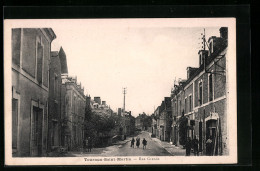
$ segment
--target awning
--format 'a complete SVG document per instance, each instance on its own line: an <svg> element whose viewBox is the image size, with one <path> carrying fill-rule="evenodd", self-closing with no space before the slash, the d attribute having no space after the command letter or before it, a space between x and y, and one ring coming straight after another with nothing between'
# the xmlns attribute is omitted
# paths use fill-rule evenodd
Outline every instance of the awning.
<svg viewBox="0 0 260 171"><path fill-rule="evenodd" d="M212 112L210 112L210 117L209 115L206 119L205 117L205 121L212 120L217 120L219 117L218 113Z"/></svg>

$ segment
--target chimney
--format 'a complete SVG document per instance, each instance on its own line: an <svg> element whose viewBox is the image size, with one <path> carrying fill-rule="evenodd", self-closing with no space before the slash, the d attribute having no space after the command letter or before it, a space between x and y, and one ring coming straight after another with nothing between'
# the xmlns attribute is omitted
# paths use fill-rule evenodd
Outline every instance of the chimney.
<svg viewBox="0 0 260 171"><path fill-rule="evenodd" d="M121 108L118 108L118 115L121 116Z"/></svg>
<svg viewBox="0 0 260 171"><path fill-rule="evenodd" d="M94 101L100 105L101 105L101 98L99 97L94 97Z"/></svg>
<svg viewBox="0 0 260 171"><path fill-rule="evenodd" d="M106 105L106 101L102 101L102 105L106 106L104 105Z"/></svg>
<svg viewBox="0 0 260 171"><path fill-rule="evenodd" d="M226 40L228 39L228 28L226 27L222 27L219 29L220 33L220 37Z"/></svg>

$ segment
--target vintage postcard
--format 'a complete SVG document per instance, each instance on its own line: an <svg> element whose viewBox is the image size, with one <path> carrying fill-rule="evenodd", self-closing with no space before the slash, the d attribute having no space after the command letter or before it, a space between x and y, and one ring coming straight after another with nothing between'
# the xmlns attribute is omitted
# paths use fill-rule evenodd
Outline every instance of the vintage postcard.
<svg viewBox="0 0 260 171"><path fill-rule="evenodd" d="M153 18L146 19L48 19L4 20L4 97L5 111L4 115L5 127L5 165L121 165L186 164L232 164L237 163L237 125L236 62L236 18L230 18L160 18Z"/></svg>

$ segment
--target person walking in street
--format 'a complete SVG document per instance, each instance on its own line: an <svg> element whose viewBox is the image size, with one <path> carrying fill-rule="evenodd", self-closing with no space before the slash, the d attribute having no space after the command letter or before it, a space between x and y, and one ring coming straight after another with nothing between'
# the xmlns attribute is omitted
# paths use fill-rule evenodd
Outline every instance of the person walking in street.
<svg viewBox="0 0 260 171"><path fill-rule="evenodd" d="M208 140L206 142L206 154L207 156L211 156L212 154L212 146L213 140L212 142L212 137L210 136Z"/></svg>
<svg viewBox="0 0 260 171"><path fill-rule="evenodd" d="M198 140L196 135L192 141L193 151L194 149L194 155L197 156L199 155L198 150L198 142L199 144Z"/></svg>
<svg viewBox="0 0 260 171"><path fill-rule="evenodd" d="M88 147L88 152L91 152L92 146L92 140L89 136L87 141L88 141L87 149Z"/></svg>
<svg viewBox="0 0 260 171"><path fill-rule="evenodd" d="M185 144L186 152L186 156L190 156L191 146L191 140L189 136Z"/></svg>
<svg viewBox="0 0 260 171"><path fill-rule="evenodd" d="M137 148L139 148L140 142L140 138L138 136L136 139L136 144Z"/></svg>
<svg viewBox="0 0 260 171"><path fill-rule="evenodd" d="M133 138L132 137L131 143L131 147L134 148L135 139Z"/></svg>
<svg viewBox="0 0 260 171"><path fill-rule="evenodd" d="M87 138L85 138L83 142L83 152L86 152L87 146Z"/></svg>
<svg viewBox="0 0 260 171"><path fill-rule="evenodd" d="M146 149L147 141L144 137L142 142L143 146L143 149Z"/></svg>

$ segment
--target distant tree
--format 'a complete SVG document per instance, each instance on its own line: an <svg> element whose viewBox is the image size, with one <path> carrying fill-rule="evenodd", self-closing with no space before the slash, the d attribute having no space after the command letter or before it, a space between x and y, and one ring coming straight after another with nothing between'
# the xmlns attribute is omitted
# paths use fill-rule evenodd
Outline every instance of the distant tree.
<svg viewBox="0 0 260 171"><path fill-rule="evenodd" d="M92 120L92 117L93 115L90 103L90 97L87 97L85 111L85 120L90 121Z"/></svg>
<svg viewBox="0 0 260 171"><path fill-rule="evenodd" d="M140 121L142 125L142 126L146 131L148 127L151 127L152 123L152 116L149 116L144 112L137 117L140 117Z"/></svg>
<svg viewBox="0 0 260 171"><path fill-rule="evenodd" d="M106 133L111 131L115 126L115 122L114 118L110 115L99 115L95 114L94 117L95 115L95 119L96 129L98 133Z"/></svg>

